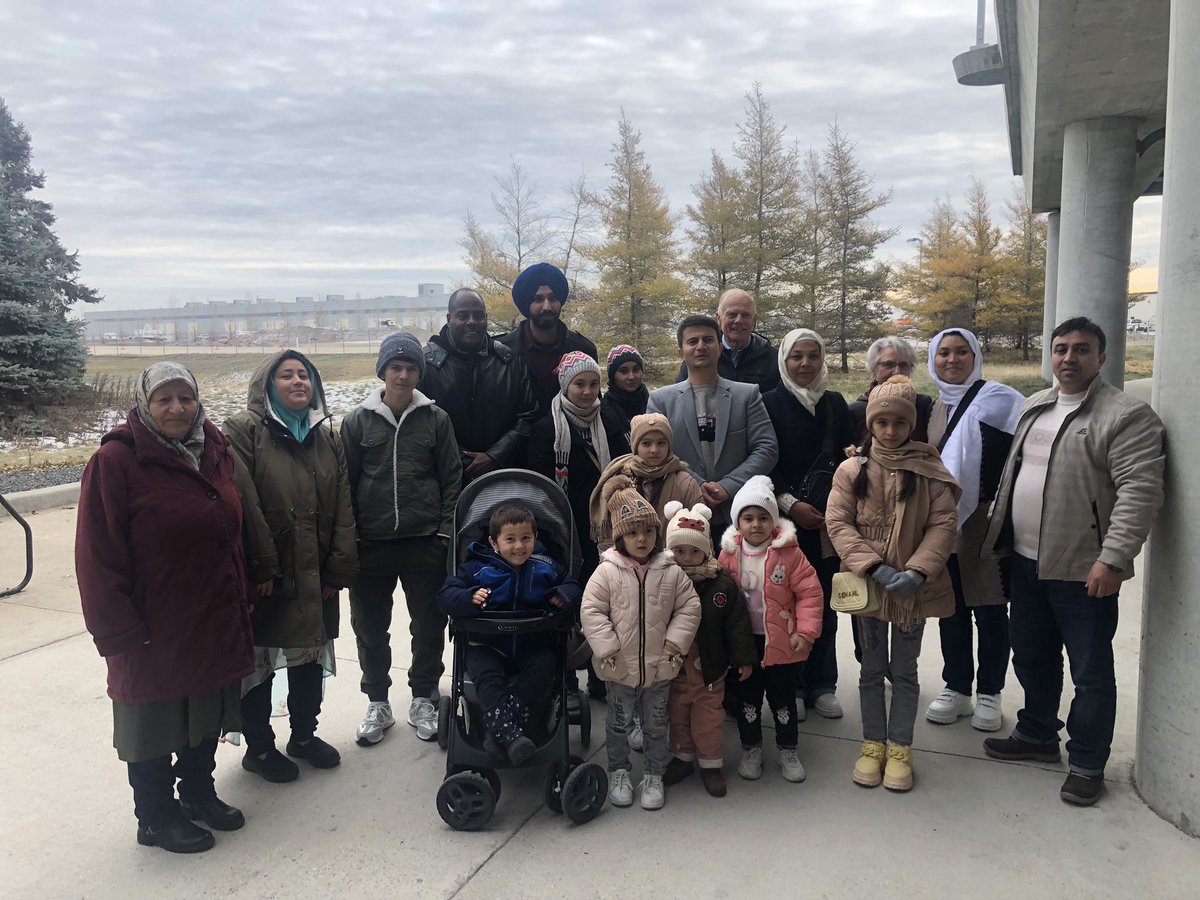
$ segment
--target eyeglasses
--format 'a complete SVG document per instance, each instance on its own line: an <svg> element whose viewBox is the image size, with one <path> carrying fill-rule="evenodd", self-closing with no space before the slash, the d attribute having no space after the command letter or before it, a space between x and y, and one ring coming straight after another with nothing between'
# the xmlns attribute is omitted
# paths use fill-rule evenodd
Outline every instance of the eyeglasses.
<svg viewBox="0 0 1200 900"><path fill-rule="evenodd" d="M914 365L906 361L880 361L876 366L889 370L897 369L903 371L912 371Z"/></svg>

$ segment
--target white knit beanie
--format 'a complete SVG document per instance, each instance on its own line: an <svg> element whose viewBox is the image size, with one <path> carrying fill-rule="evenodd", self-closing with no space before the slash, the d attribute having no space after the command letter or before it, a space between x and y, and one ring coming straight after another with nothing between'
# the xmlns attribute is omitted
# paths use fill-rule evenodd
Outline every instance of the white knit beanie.
<svg viewBox="0 0 1200 900"><path fill-rule="evenodd" d="M690 546L701 550L708 559L713 553L710 531L711 509L703 503L698 503L689 511L678 501L669 501L664 508L664 513L667 519L665 546L670 549L682 546Z"/></svg>
<svg viewBox="0 0 1200 900"><path fill-rule="evenodd" d="M769 477L764 475L755 475L748 479L741 489L737 491L732 502L732 516L733 526L737 526L741 511L747 507L756 506L763 508L771 515L773 522L777 525L779 521L779 513L773 485Z"/></svg>

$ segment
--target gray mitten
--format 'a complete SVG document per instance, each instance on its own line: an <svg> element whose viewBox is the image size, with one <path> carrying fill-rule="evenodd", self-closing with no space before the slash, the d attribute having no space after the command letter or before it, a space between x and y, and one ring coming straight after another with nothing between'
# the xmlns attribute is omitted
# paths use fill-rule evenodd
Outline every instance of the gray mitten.
<svg viewBox="0 0 1200 900"><path fill-rule="evenodd" d="M909 570L897 574L884 586L886 590L902 599L909 599L913 597L924 580L924 576L917 572Z"/></svg>
<svg viewBox="0 0 1200 900"><path fill-rule="evenodd" d="M879 585L886 588L889 582L899 574L898 570L886 564L881 564L872 571L871 576Z"/></svg>

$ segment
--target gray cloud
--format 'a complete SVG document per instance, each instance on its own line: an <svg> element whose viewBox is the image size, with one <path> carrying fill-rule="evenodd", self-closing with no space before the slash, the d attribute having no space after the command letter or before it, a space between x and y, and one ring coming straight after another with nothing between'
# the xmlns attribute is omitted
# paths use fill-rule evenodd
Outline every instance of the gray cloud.
<svg viewBox="0 0 1200 900"><path fill-rule="evenodd" d="M458 240L467 207L488 223L494 179L517 157L554 204L565 203L564 187L583 170L600 186L621 107L643 134L643 148L680 213L713 148L728 154L751 82L760 80L778 118L802 147L822 145L834 117L857 144L860 160L881 188L896 192L880 222L902 229L887 251L912 256L903 239L915 232L936 195L960 197L971 172L986 180L999 212L1012 191L1001 90L961 88L954 80L949 60L973 40L972 4L871 0L833 4L751 0L735 6L660 0L606 2L305 3L187 4L93 0L69 13L38 0L10 0L0 8L0 83L12 114L29 127L65 244L80 251L84 278L117 306L252 293L279 297L317 293L412 293L417 282L465 279ZM1157 258L1157 203L1142 203L1137 212L1134 255L1153 265Z"/></svg>

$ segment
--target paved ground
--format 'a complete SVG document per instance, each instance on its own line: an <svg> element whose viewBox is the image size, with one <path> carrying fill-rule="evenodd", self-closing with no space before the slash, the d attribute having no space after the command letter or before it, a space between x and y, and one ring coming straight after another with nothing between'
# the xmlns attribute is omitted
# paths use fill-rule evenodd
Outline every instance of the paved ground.
<svg viewBox="0 0 1200 900"><path fill-rule="evenodd" d="M1108 796L1088 811L1068 807L1057 798L1063 767L999 763L982 757L979 734L964 720L952 727L917 724L916 789L906 796L858 788L849 779L858 744L856 672L848 633L839 637L846 719L832 722L813 717L803 724L800 749L809 779L799 786L781 781L768 748L766 775L757 784L731 779L729 797L714 801L695 779L670 790L664 811L606 809L592 824L575 828L540 805L540 772L509 773L495 819L484 833L462 834L445 827L433 806L445 758L400 722L380 746L356 748L352 734L363 708L351 638L338 642L340 676L329 681L320 734L343 749L344 765L328 773L305 769L298 783L271 786L240 770L238 749L223 745L218 752L218 787L222 797L246 811L247 827L219 838L215 850L192 858L136 846L130 789L111 745L111 710L104 691L104 666L81 622L71 559L75 511L61 508L29 516L37 539L35 579L23 594L0 601L0 679L8 688L0 719L10 743L0 775L0 897L175 897L378 896L447 898L610 897L860 896L868 892L921 897L1117 896L1194 897L1200 892L1200 841L1188 838L1145 808L1131 785L1140 618L1137 582L1127 588L1117 646L1121 698ZM0 524L0 586L13 585L24 569L20 530L8 520ZM930 630L921 667L924 703L940 689L937 630ZM1021 694L1013 678L1003 700L1007 720L1014 716ZM398 647L395 678L403 685L406 648ZM728 725L727 754L736 763L736 737ZM591 756L605 760L598 736Z"/></svg>

